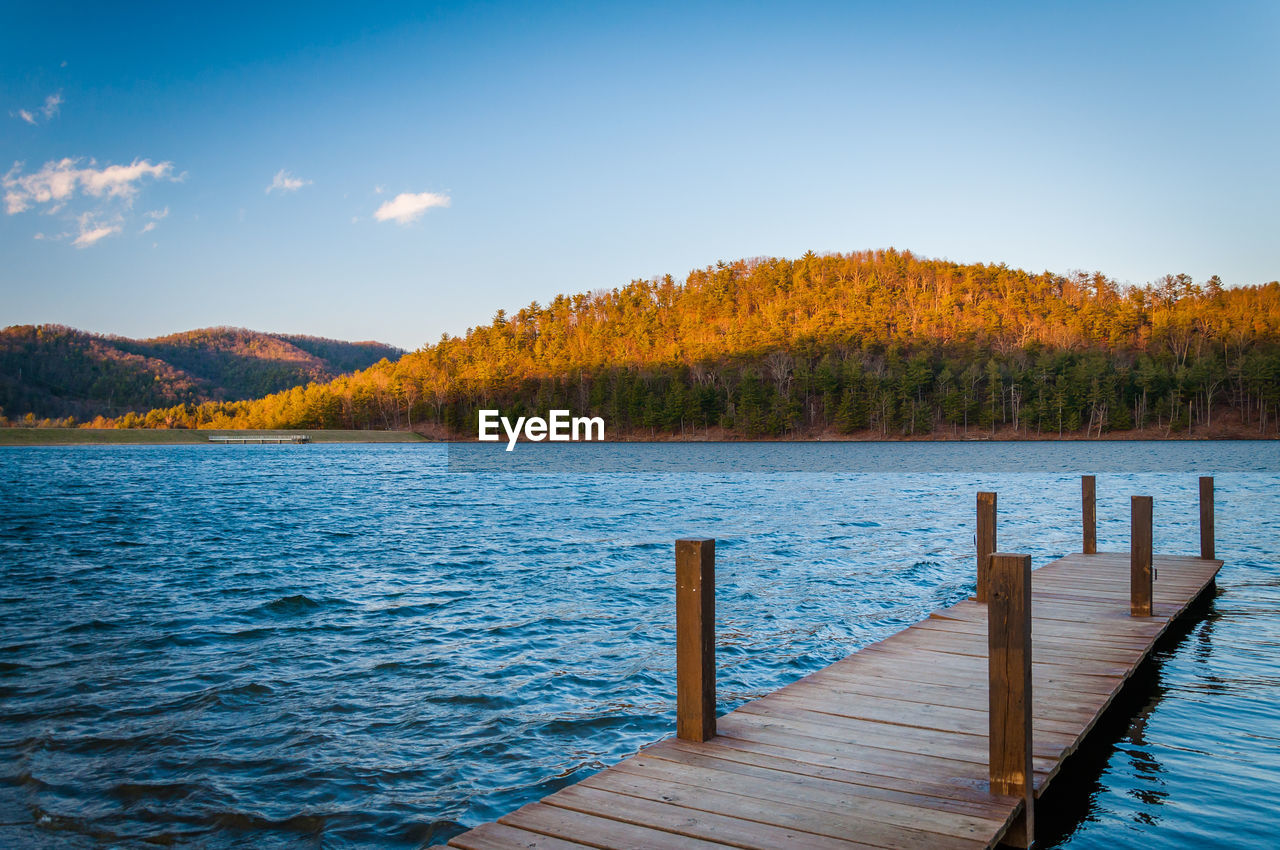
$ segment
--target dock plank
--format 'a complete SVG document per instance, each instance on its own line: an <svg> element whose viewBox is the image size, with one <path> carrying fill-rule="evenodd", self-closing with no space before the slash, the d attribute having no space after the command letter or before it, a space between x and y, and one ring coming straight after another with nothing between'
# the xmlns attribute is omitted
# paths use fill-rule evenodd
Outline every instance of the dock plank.
<svg viewBox="0 0 1280 850"><path fill-rule="evenodd" d="M505 848L518 847L530 850L584 850L585 845L546 835L529 832L499 823L489 823L480 826L455 840L451 846L472 850L505 850Z"/></svg>
<svg viewBox="0 0 1280 850"><path fill-rule="evenodd" d="M745 848L766 848L793 847L802 850L822 850L826 848L843 848L847 850L866 850L878 845L832 836L822 835L810 830L777 825L741 816L740 812L755 813L768 811L757 804L748 810L736 809L737 814L693 809L669 802L641 798L585 786L580 784L566 788L547 798L545 803L638 825L653 826L669 832L681 839L709 840ZM687 841L673 846L689 846ZM811 826L820 827L815 821Z"/></svg>
<svg viewBox="0 0 1280 850"><path fill-rule="evenodd" d="M568 808L539 802L528 805L500 819L499 824L531 833L564 838L582 846L601 848L624 847L648 848L652 850L719 850L733 845L699 839L629 822L611 817L602 817ZM448 846L463 848L469 832L450 841Z"/></svg>
<svg viewBox="0 0 1280 850"><path fill-rule="evenodd" d="M650 747L641 754L618 765L618 769L627 769L633 762L644 766L646 759L717 771L725 771L790 784L799 788L825 790L832 793L866 796L990 820L1000 820L1005 816L1004 807L984 797L971 799L956 797L954 786L897 780L891 777L834 770L815 771L813 766L790 760L762 757L744 759L726 757L726 750L658 750Z"/></svg>
<svg viewBox="0 0 1280 850"><path fill-rule="evenodd" d="M705 771L694 771L715 782L714 788L699 784L699 776L660 770L647 774L633 764L628 770L607 770L582 782L579 787L598 788L647 800L671 804L700 813L714 813L781 828L798 830L818 836L886 848L912 848L927 843L936 847L967 848L983 845L972 836L983 831L981 822L950 816L945 824L941 814L928 820L929 830L911 826L928 813L869 798L859 800L851 795L844 798L845 810L817 793L806 799L785 793L782 783L767 783L729 773L709 774ZM845 815L850 804L857 804L861 816L855 823Z"/></svg>
<svg viewBox="0 0 1280 850"><path fill-rule="evenodd" d="M765 800L821 810L842 818L849 810L858 810L862 816L890 825L967 839L987 834L1004 819L969 803L959 811L941 798L906 794L870 785L853 785L762 769L747 769L730 762L727 767L704 760L682 759L674 761L637 757L618 764L618 771L606 771L597 777L621 773L644 777L663 785L682 785L700 792L706 779L713 780L716 788L758 800ZM864 834L859 840L869 840Z"/></svg>
<svg viewBox="0 0 1280 850"><path fill-rule="evenodd" d="M604 848L860 848L992 848L1016 826L1023 801L991 792L988 780L989 741L986 604L967 599L717 719L715 737L702 743L666 738L606 770L452 839L448 846L464 850ZM1164 632L1214 580L1223 562L1192 557L1155 555L1152 617L1132 617L1129 612L1129 553L1070 554L1032 572L1032 769L1036 796L1041 795Z"/></svg>

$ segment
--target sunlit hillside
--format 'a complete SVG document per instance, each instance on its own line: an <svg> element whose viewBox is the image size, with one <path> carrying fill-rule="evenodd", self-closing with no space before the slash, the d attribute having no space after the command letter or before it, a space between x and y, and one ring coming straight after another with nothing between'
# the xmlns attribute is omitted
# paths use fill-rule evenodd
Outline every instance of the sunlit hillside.
<svg viewBox="0 0 1280 850"><path fill-rule="evenodd" d="M1274 433L1280 394L1280 283L1227 288L1216 277L1201 283L1179 274L1143 287L1122 287L1101 274L1035 274L1001 265L960 264L886 250L853 254L743 260L694 271L686 280L639 280L614 290L560 297L507 314L499 309L492 322L355 374L242 402L175 405L152 413L147 421L174 427L441 429L473 437L476 409L495 406L515 414L557 407L604 416L612 433L685 434L719 430L744 437L866 432L885 436L952 435L1002 429L1027 436L1157 428L1169 434L1210 427L1225 416L1243 427Z"/></svg>

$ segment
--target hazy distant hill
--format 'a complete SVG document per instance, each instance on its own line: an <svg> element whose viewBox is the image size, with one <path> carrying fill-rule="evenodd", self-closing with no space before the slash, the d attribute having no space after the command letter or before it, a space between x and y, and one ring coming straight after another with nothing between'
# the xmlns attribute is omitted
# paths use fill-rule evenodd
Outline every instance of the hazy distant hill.
<svg viewBox="0 0 1280 850"><path fill-rule="evenodd" d="M353 343L313 337L270 334L236 328L206 328L145 340L96 335L57 325L12 326L0 331L0 407L11 420L30 412L38 418L71 416L86 419L100 414L110 416L178 404L223 401L257 397L314 381L328 381L343 373L363 369L385 358L398 359L402 350L376 342Z"/></svg>

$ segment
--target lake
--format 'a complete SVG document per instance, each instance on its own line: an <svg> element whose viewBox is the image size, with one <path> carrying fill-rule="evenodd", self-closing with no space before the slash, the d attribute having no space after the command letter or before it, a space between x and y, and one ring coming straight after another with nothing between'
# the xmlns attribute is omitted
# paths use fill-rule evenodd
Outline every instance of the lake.
<svg viewBox="0 0 1280 850"><path fill-rule="evenodd" d="M77 847L180 843L211 847L424 846L510 811L591 773L674 731L673 539L684 536L717 537L717 617L720 712L766 693L973 593L974 493L998 490L1000 549L1032 554L1035 567L1080 547L1079 474L1098 474L1099 548L1127 550L1130 495L1155 496L1155 549L1163 553L1198 554L1197 475L1216 475L1219 590L1202 615L1161 650L1128 699L1133 714L1111 722L1071 776L1079 791L1045 814L1047 847L1267 845L1280 830L1270 794L1280 781L1280 442L1059 443L844 443L519 445L511 454L437 445L81 446L0 449L0 846Z"/></svg>

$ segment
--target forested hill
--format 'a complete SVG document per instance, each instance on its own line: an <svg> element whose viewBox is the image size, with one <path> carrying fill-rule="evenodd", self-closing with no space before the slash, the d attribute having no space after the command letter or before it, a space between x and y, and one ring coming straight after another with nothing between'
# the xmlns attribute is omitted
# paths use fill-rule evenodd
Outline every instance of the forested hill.
<svg viewBox="0 0 1280 850"><path fill-rule="evenodd" d="M152 408L259 397L311 381L329 381L343 373L369 367L384 358L398 358L403 351L377 342L352 343L312 337L276 335L235 328L208 328L144 340L96 335L56 325L12 326L0 331L0 407L10 420L19 420L30 412L36 419L73 416L83 421L99 415L119 416L131 411L144 413Z"/></svg>
<svg viewBox="0 0 1280 850"><path fill-rule="evenodd" d="M413 428L474 438L476 409L493 406L512 416L557 407L604 417L611 435L807 436L839 432L881 436L960 435L978 432L1031 436L1072 432L1092 435L1141 428L1162 435L1233 424L1243 433L1275 434L1280 397L1280 283L1225 288L1216 277L1201 283L1179 274L1142 287L1122 287L1101 274L1030 273L1000 265L960 264L887 250L848 254L737 261L695 271L682 283L670 278L635 281L618 289L568 296L495 316L492 323L330 383L299 387L254 401L177 407L152 412L149 421L171 427Z"/></svg>

